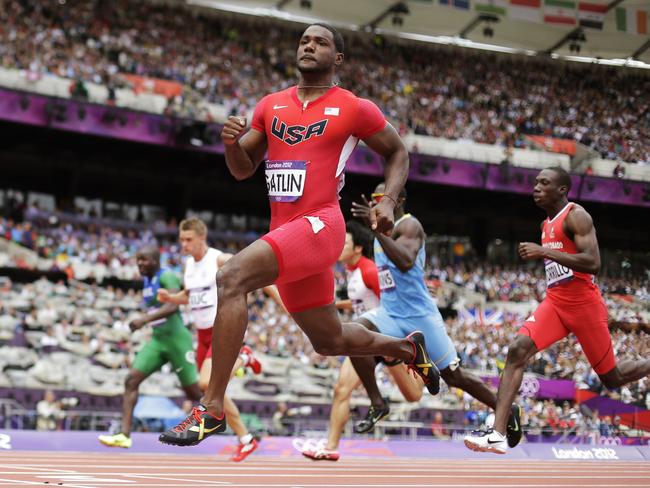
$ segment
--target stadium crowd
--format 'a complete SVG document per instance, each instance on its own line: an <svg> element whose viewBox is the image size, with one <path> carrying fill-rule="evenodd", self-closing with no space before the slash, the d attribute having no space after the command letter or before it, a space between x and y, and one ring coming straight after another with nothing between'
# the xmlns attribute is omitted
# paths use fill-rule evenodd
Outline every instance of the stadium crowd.
<svg viewBox="0 0 650 488"><path fill-rule="evenodd" d="M650 138L650 115L643 102L650 91L650 77L634 70L575 65L562 62L455 49L439 48L414 43L406 45L389 38L360 33L347 35L349 60L339 72L341 86L376 102L404 132L519 147L527 144L525 134L539 134L576 140L596 150L605 158L631 162L650 163L650 150L645 142ZM299 30L273 21L219 14L193 8L124 0L109 2L99 0L37 1L0 0L0 67L26 70L34 80L49 73L74 80L77 88L87 81L108 85L111 89L128 83L118 75L124 73L175 81L185 85L182 93L170 101L169 110L183 109L178 115L198 118L206 116L200 105L206 101L226 105L232 113L247 112L263 94L295 83L294 54Z"/></svg>

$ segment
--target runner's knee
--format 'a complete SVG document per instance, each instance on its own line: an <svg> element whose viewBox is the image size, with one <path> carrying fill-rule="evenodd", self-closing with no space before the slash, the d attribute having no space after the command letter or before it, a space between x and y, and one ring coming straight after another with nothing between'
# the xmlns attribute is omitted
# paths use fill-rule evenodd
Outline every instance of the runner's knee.
<svg viewBox="0 0 650 488"><path fill-rule="evenodd" d="M125 391L127 392L132 391L130 392L137 390L139 386L140 382L140 380L131 373L129 373L126 378L125 381Z"/></svg>
<svg viewBox="0 0 650 488"><path fill-rule="evenodd" d="M248 292L242 289L242 267L238 264L237 259L233 258L228 261L223 267L218 270L216 277L216 281L219 292L219 294L239 294Z"/></svg>
<svg viewBox="0 0 650 488"><path fill-rule="evenodd" d="M353 390L353 385L349 384L349 382L342 381L339 379L334 388L334 400L344 400L351 397Z"/></svg>
<svg viewBox="0 0 650 488"><path fill-rule="evenodd" d="M534 353L536 350L533 342L529 337L523 336L519 336L509 348L507 358L507 364L518 367L524 367L529 359Z"/></svg>

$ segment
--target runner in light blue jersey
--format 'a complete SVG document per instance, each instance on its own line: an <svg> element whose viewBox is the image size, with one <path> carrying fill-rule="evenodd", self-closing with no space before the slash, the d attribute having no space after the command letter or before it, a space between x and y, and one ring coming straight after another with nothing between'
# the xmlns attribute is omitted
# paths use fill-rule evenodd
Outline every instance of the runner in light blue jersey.
<svg viewBox="0 0 650 488"><path fill-rule="evenodd" d="M426 235L420 222L413 216L405 213L406 192L404 189L395 203L394 213L396 222L391 236L375 233L374 258L378 269L380 286L380 306L364 314L359 321L366 327L394 337L404 337L418 329L424 334L427 352L440 371L442 379L450 386L462 389L483 403L494 409L496 405L496 394L476 376L459 368L459 360L453 343L447 333L443 319L426 286L424 269L426 260L425 245ZM380 413L388 410L376 383L374 361L361 357L352 357L352 362L370 397L372 410ZM369 203L363 196L363 203L353 203L352 214L370 223L368 218L372 205L384 198L384 183L379 183ZM521 436L519 425L519 409L514 407L508 431L508 435ZM364 423L373 423L371 419L365 418ZM511 434L510 426L518 428ZM378 421L382 416L376 415Z"/></svg>

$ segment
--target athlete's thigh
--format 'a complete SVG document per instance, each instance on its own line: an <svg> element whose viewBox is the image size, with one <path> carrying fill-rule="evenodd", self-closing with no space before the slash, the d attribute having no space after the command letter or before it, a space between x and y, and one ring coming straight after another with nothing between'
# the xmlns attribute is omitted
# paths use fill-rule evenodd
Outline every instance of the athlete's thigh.
<svg viewBox="0 0 650 488"><path fill-rule="evenodd" d="M335 264L342 250L345 239L345 224L339 208L338 206L319 209L314 215L301 217L284 223L261 238L271 246L276 257L279 273L275 284L281 284L300 281L313 275L317 275L330 268Z"/></svg>
<svg viewBox="0 0 650 488"><path fill-rule="evenodd" d="M278 276L278 263L272 246L266 241L262 239L258 239L236 254L224 264L220 271L222 275L231 277L236 279L239 286L248 291L252 291L274 283Z"/></svg>
<svg viewBox="0 0 650 488"><path fill-rule="evenodd" d="M137 353L133 363L132 368L148 376L161 369L162 367L167 361L165 357L164 348L158 339L154 337L145 344Z"/></svg>
<svg viewBox="0 0 650 488"><path fill-rule="evenodd" d="M524 323L519 329L518 334L528 336L534 343L537 350L541 351L558 341L566 337L571 332L563 323L557 312L554 304L548 299L544 299L534 312Z"/></svg>
<svg viewBox="0 0 650 488"><path fill-rule="evenodd" d="M175 373L178 377L182 385L189 385L198 382L198 373L195 358L195 354L193 346L191 333L184 327L179 329L165 341L166 351L166 359L170 362Z"/></svg>
<svg viewBox="0 0 650 488"><path fill-rule="evenodd" d="M444 322L440 314L431 314L418 317L409 317L397 319L401 331L404 337L416 331L422 332L425 338L425 345L429 356L440 370L456 365L459 361L455 347L446 330Z"/></svg>
<svg viewBox="0 0 650 488"><path fill-rule="evenodd" d="M602 375L612 370L616 364L611 338L608 326L608 312L603 300L599 299L590 304L568 309L560 309L558 312L563 321L575 335L592 367L597 374Z"/></svg>
<svg viewBox="0 0 650 488"><path fill-rule="evenodd" d="M277 287L283 303L288 312L293 314L325 306L334 303L334 275L331 267L328 267L319 273L311 275L296 281L285 283L277 283Z"/></svg>

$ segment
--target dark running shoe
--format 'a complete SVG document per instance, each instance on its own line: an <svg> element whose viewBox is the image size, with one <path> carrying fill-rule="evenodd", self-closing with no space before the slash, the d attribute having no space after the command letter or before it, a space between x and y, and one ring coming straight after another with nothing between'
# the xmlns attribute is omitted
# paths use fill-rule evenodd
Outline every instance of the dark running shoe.
<svg viewBox="0 0 650 488"><path fill-rule="evenodd" d="M440 386L440 373L437 367L429 357L425 345L425 338L421 331L415 331L405 338L412 344L414 351L414 357L412 363L408 364L409 368L417 373L422 379L430 394L435 395L439 392Z"/></svg>
<svg viewBox="0 0 650 488"><path fill-rule="evenodd" d="M374 429L375 424L390 414L389 404L385 403L379 406L371 405L364 419L354 425L353 431L358 434L370 432Z"/></svg>
<svg viewBox="0 0 650 488"><path fill-rule="evenodd" d="M226 423L225 412L220 418L216 417L209 413L203 405L199 405L198 407L194 407L187 418L175 427L163 433L158 437L161 443L179 446L193 446L198 444L207 437L225 431L226 427Z"/></svg>
<svg viewBox="0 0 650 488"><path fill-rule="evenodd" d="M523 434L523 430L521 424L521 408L518 404L513 404L511 408L511 413L508 421L506 433L508 446L511 448L513 448L519 444L522 438Z"/></svg>

